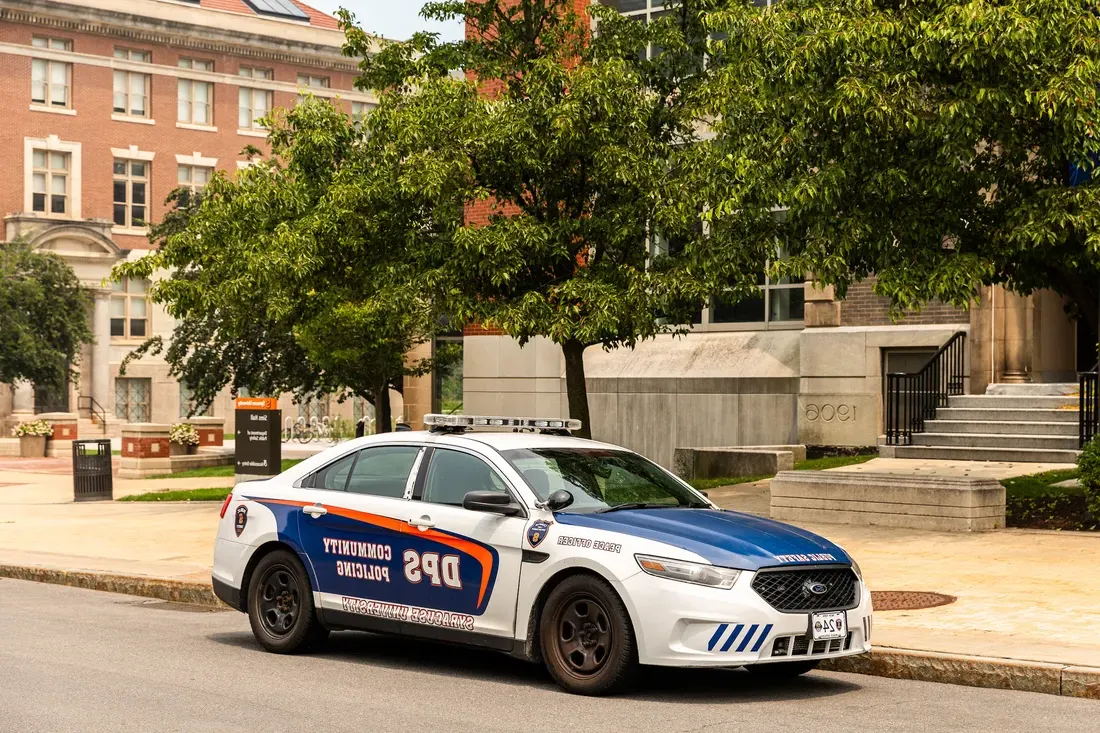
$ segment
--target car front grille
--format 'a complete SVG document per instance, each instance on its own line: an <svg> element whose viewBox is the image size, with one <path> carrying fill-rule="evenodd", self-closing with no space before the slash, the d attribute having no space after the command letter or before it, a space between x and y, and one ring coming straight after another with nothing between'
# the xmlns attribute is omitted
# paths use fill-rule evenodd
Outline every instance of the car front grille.
<svg viewBox="0 0 1100 733"><path fill-rule="evenodd" d="M784 612L801 612L853 608L857 602L857 578L850 568L801 568L789 570L766 570L758 572L750 586L775 609ZM822 584L827 590L821 594L814 594L809 588L816 584Z"/></svg>
<svg viewBox="0 0 1100 733"><path fill-rule="evenodd" d="M844 639L813 641L809 635L778 637L772 644L771 657L798 657L831 654L850 650L853 635L849 632Z"/></svg>

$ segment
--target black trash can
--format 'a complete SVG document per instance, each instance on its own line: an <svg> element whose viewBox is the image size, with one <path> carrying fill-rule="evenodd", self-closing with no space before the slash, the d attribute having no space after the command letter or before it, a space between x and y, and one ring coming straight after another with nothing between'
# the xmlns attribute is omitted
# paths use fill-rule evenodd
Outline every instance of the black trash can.
<svg viewBox="0 0 1100 733"><path fill-rule="evenodd" d="M73 461L74 501L113 500L112 455L111 441L107 439L73 441Z"/></svg>

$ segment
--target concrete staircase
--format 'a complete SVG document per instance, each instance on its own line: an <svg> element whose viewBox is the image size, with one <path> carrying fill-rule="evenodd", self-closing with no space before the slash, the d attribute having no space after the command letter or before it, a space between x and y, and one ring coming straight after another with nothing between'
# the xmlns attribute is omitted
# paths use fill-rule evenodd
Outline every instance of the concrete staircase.
<svg viewBox="0 0 1100 733"><path fill-rule="evenodd" d="M926 421L924 433L914 433L911 446L898 446L894 454L899 458L1056 463L1073 463L1078 455L1078 401L1076 384L1039 384L1011 385L993 384L984 395L950 396L948 407L938 409L935 419Z"/></svg>
<svg viewBox="0 0 1100 733"><path fill-rule="evenodd" d="M111 437L110 432L110 423L103 423L98 420L91 420L87 417L81 416L78 421L78 437L81 439L94 439Z"/></svg>

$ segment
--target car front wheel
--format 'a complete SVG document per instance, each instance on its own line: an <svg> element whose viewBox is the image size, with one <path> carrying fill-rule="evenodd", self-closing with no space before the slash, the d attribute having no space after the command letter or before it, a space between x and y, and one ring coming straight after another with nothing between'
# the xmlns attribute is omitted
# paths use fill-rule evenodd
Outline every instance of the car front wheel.
<svg viewBox="0 0 1100 733"><path fill-rule="evenodd" d="M323 641L328 632L319 624L313 602L312 591L306 571L295 554L285 550L276 550L262 558L252 574L248 589L248 614L253 632L258 642L268 651L287 654L306 651Z"/></svg>
<svg viewBox="0 0 1100 733"><path fill-rule="evenodd" d="M611 586L601 579L587 575L578 575L566 579L551 592L544 607L539 626L541 652L547 668L556 682L568 692L587 695L611 694L626 687L636 674L637 662L634 636L625 607Z"/></svg>

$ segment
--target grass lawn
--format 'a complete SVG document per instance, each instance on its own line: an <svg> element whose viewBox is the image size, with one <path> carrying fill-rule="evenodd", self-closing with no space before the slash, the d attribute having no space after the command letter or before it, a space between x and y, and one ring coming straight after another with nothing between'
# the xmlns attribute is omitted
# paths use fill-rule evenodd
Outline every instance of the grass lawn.
<svg viewBox="0 0 1100 733"><path fill-rule="evenodd" d="M692 479L687 482L697 490L702 491L727 486L748 483L753 483L761 480L773 478L773 474L767 474L763 475L735 477L712 478Z"/></svg>
<svg viewBox="0 0 1100 733"><path fill-rule="evenodd" d="M862 455L846 456L830 456L795 462L794 470L811 471L822 470L864 463L876 457L878 453ZM773 474L751 476L693 479L688 482L695 488L702 491L720 487L755 482L772 478Z"/></svg>
<svg viewBox="0 0 1100 733"><path fill-rule="evenodd" d="M1064 530L1098 530L1100 526L1089 514L1084 488L1078 487L1055 487L1053 484L1077 477L1077 469L1065 469L1005 479L1000 482L1006 488L1006 525L1012 527Z"/></svg>
<svg viewBox="0 0 1100 733"><path fill-rule="evenodd" d="M846 456L829 456L801 461L795 463L794 469L801 471L810 471L831 469L845 466L862 464L878 457L877 453L869 454Z"/></svg>
<svg viewBox="0 0 1100 733"><path fill-rule="evenodd" d="M208 478L233 477L236 466L230 465L215 466L199 468L183 472L154 476L152 478L159 479ZM281 471L285 471L303 460L304 459L282 459Z"/></svg>
<svg viewBox="0 0 1100 733"><path fill-rule="evenodd" d="M1073 494L1083 494L1083 488L1053 488L1053 484L1072 479L1077 477L1077 469L1067 469L1051 471L1001 480L1001 484L1005 487L1007 496L1024 497L1035 497L1052 493Z"/></svg>
<svg viewBox="0 0 1100 733"><path fill-rule="evenodd" d="M206 488L202 489L156 492L133 495L120 498L119 501L171 501L175 502L188 501L218 502L224 500L233 488Z"/></svg>

